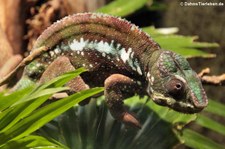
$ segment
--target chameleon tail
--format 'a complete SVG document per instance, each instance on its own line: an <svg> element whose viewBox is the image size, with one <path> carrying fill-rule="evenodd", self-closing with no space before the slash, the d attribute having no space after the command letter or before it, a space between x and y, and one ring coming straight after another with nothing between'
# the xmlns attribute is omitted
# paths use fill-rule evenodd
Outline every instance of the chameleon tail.
<svg viewBox="0 0 225 149"><path fill-rule="evenodd" d="M23 60L14 70L10 72L7 76L3 77L4 78L0 80L0 86L1 86L8 83L16 74L16 72L17 72L24 67L23 62Z"/></svg>
<svg viewBox="0 0 225 149"><path fill-rule="evenodd" d="M40 55L42 53L48 49L46 46L42 46L42 47L35 49L33 49L33 52L28 56L22 60L22 61L15 69L2 79L0 79L0 86L1 86L8 83L15 75L19 70L23 68L36 57ZM24 80L26 80L29 78L24 78Z"/></svg>

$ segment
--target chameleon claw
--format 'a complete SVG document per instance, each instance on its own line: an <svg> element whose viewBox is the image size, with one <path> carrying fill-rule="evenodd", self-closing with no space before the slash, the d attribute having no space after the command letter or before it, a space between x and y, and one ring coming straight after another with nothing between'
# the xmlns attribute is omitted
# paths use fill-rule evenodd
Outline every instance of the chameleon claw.
<svg viewBox="0 0 225 149"><path fill-rule="evenodd" d="M139 121L136 119L138 118L136 118L131 114L127 112L125 112L122 116L121 121L125 124L130 126L135 127L139 129L141 129L141 125Z"/></svg>

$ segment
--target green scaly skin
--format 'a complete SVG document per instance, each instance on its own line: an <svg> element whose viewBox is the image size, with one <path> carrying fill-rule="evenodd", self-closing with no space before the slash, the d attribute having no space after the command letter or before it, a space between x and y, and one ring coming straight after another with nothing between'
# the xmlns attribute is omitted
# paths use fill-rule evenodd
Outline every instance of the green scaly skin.
<svg viewBox="0 0 225 149"><path fill-rule="evenodd" d="M206 94L198 77L189 65L186 59L175 53L161 49L159 45L148 35L140 30L138 27L123 19L104 14L94 13L84 13L69 16L53 24L40 35L35 44L30 57L25 59L17 69L21 68L25 65L23 76L14 89L20 89L32 83L38 83L45 71L50 72L48 69L49 65L53 63L62 56L67 58L75 69L80 67L84 67L89 71L81 75L82 80L90 87L101 86L105 86L105 94L109 108L113 116L118 119L127 124L139 127L140 123L122 107L122 99L132 96L135 92L141 96L147 95L151 97L155 103L165 106L184 113L193 113L201 111L208 103ZM50 68L60 67L54 65ZM15 70L8 78L16 72ZM2 82L6 82L7 78Z"/></svg>

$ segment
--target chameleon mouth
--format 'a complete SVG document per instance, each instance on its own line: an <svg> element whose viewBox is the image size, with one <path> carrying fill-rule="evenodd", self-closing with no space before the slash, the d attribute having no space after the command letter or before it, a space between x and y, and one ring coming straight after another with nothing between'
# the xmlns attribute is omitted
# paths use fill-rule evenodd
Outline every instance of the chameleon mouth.
<svg viewBox="0 0 225 149"><path fill-rule="evenodd" d="M181 100L178 101L170 97L167 97L160 93L154 92L152 95L152 97L153 101L159 105L164 106L166 106L173 109L173 110L184 113L191 114L196 113L202 111L205 106L197 106L199 107L195 106L195 104L191 101L193 100L189 100L185 99Z"/></svg>
<svg viewBox="0 0 225 149"><path fill-rule="evenodd" d="M167 106L170 107L176 103L176 99L175 101L174 99L169 97L165 97L163 94L156 92L155 91L152 95L152 98L154 102L158 104L163 106Z"/></svg>
<svg viewBox="0 0 225 149"><path fill-rule="evenodd" d="M201 107L202 108L198 107L195 107L193 104L185 102L179 101L181 102L176 102L171 108L179 112L190 114L198 113L199 112L203 110L205 108Z"/></svg>

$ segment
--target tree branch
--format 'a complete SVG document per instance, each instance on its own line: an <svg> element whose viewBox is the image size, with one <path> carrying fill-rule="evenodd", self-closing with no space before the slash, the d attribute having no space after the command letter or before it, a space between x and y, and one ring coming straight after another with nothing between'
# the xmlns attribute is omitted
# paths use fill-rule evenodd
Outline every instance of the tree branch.
<svg viewBox="0 0 225 149"><path fill-rule="evenodd" d="M225 85L225 73L220 75L206 75L210 73L210 69L208 68L204 69L197 75L200 77L200 78L203 84L212 85L218 86L219 85Z"/></svg>

